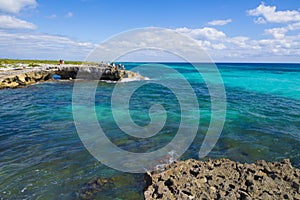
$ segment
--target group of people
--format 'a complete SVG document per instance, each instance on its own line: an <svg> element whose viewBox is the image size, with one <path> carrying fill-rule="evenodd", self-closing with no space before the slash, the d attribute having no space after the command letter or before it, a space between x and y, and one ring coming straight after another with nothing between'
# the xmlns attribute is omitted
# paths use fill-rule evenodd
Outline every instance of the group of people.
<svg viewBox="0 0 300 200"><path fill-rule="evenodd" d="M112 63L108 63L108 65L113 67L115 69L125 70L125 66L124 65L119 63L119 64L116 65L114 62L110 62Z"/></svg>

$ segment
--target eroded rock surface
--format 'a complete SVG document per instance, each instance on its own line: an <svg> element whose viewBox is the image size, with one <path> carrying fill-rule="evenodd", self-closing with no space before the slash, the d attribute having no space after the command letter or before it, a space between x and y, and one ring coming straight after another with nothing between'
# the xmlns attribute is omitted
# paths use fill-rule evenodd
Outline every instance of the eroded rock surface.
<svg viewBox="0 0 300 200"><path fill-rule="evenodd" d="M8 76L3 76L2 80L0 80L0 89L9 88L16 88L32 84L39 82L42 82L50 80L52 78L52 74L48 72L39 70L39 71L18 72L14 74L6 75Z"/></svg>
<svg viewBox="0 0 300 200"><path fill-rule="evenodd" d="M300 169L293 168L289 160L285 160L281 162L274 162L258 161L253 164L243 164L226 159L204 161L199 161L191 159L186 161L179 161L165 167L164 172L156 172L145 174L145 180L147 185L144 192L145 199L149 200L154 199L203 199L265 199L287 199L300 200Z"/></svg>
<svg viewBox="0 0 300 200"><path fill-rule="evenodd" d="M123 78L142 78L140 79L144 78L138 74L137 73L126 70L119 69L115 67L108 65L98 65L86 66L82 65L84 66L61 66L49 68L47 70L61 76L62 79L70 79L68 78L76 79L76 78L92 80L106 80L117 81Z"/></svg>
<svg viewBox="0 0 300 200"><path fill-rule="evenodd" d="M63 79L73 79L80 78L78 79L99 80L103 80L118 81L125 78L140 79L144 79L144 77L134 72L116 68L118 67L107 65L61 65L49 65L45 67L30 69L20 69L16 70L0 71L0 89L11 88L17 88L22 87L36 83L51 80L54 74L59 75Z"/></svg>

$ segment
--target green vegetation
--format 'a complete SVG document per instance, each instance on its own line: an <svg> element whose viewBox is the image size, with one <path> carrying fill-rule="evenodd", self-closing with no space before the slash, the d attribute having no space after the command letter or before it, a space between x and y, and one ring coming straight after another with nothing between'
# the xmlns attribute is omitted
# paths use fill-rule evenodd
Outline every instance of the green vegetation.
<svg viewBox="0 0 300 200"><path fill-rule="evenodd" d="M10 59L0 59L0 67L4 64L11 64L13 65L22 63L23 64L28 64L28 65L33 67L34 66L40 66L40 64L59 64L59 60L26 60ZM81 61L65 61L64 63L66 64L70 64L79 65L85 63Z"/></svg>
<svg viewBox="0 0 300 200"><path fill-rule="evenodd" d="M32 67L39 67L40 65L35 63L31 63L27 66Z"/></svg>

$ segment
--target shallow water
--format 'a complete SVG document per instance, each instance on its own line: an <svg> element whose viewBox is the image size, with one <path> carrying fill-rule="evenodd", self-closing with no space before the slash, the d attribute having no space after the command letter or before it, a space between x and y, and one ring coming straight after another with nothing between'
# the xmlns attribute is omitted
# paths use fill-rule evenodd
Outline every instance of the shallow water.
<svg viewBox="0 0 300 200"><path fill-rule="evenodd" d="M142 199L143 175L118 172L105 166L96 160L84 147L76 131L72 113L72 100L73 82L51 82L29 86L24 89L0 90L0 127L0 199L77 199L80 191L86 183L98 177L112 179L112 185L98 193L92 198L101 199ZM296 64L218 64L225 86L227 98L227 111L225 125L218 143L207 157L214 158L226 157L241 162L250 162L260 159L273 161L290 158L294 166L300 168L300 65ZM165 126L158 135L148 139L138 139L123 133L114 121L110 109L111 101L111 94L115 84L100 82L96 94L96 113L102 128L113 143L126 150L134 152L149 152L162 147L172 140L177 131L180 121L180 107L175 95L168 88L155 84L144 85L135 92L130 101L130 113L135 123L141 126L147 125L150 121L148 110L153 103L161 103L167 111L168 116ZM210 100L207 88L201 77L190 65L177 63L167 65L178 71L188 80L195 92L199 101L201 117L198 132L194 141L181 159L196 158L207 130L210 119ZM156 75L149 66L149 78L168 78L175 84L179 76L173 73ZM127 63L127 70L139 64ZM123 83L124 88L137 82ZM191 120L198 119L191 114Z"/></svg>

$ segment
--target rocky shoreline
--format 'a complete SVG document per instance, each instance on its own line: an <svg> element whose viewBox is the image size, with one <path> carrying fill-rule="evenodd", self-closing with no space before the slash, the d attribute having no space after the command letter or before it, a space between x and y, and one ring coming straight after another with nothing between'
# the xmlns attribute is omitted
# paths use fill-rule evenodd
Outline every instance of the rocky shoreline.
<svg viewBox="0 0 300 200"><path fill-rule="evenodd" d="M145 186L144 195L146 200L159 199L184 199L188 200L193 199L246 199L285 199L300 200L300 170L293 167L287 158L281 162L274 162L258 161L253 164L244 164L226 159L201 161L191 159L184 161L178 161L170 165L166 165L164 170L159 172L154 172L145 174L146 188Z"/></svg>
<svg viewBox="0 0 300 200"><path fill-rule="evenodd" d="M58 75L61 79L66 80L70 80L78 78L82 79L97 80L103 80L118 81L127 78L135 79L139 79L143 80L145 78L137 73L123 69L119 69L118 67L111 65L107 64L83 65L66 65L46 65L39 67L32 67L24 66L17 68L13 69L9 69L5 68L0 70L0 89L14 88L18 88L33 84L40 82L53 81L53 75ZM77 78L77 76L80 71L80 74Z"/></svg>

